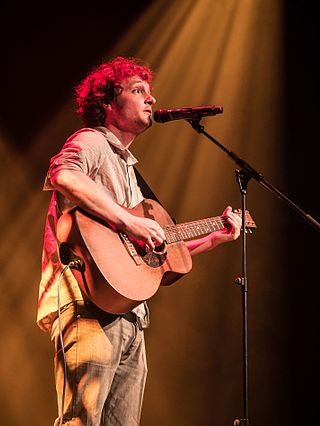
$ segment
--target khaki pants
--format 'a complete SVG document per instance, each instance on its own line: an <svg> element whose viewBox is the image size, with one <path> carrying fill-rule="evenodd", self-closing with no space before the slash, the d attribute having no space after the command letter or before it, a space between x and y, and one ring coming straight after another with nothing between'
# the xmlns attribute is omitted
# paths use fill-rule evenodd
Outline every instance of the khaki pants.
<svg viewBox="0 0 320 426"><path fill-rule="evenodd" d="M139 425L147 371L144 336L141 324L134 320L134 315L125 317L112 315L104 312L92 305L81 302L75 302L64 307L61 311L61 320L67 368L67 377L64 402L64 425L77 426L134 426ZM60 425L62 399L64 379L64 370L62 354L59 336L59 323L57 318L52 327L52 340L55 346L55 377L59 410L59 416L53 425Z"/></svg>

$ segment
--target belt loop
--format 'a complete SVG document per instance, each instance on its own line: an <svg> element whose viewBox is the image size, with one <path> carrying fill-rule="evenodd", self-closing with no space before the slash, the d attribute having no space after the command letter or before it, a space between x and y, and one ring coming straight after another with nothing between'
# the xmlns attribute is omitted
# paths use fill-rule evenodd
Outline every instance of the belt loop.
<svg viewBox="0 0 320 426"><path fill-rule="evenodd" d="M142 319L133 312L131 311L127 313L122 315L123 318L132 323L141 331L142 330L145 328L145 323L143 319Z"/></svg>

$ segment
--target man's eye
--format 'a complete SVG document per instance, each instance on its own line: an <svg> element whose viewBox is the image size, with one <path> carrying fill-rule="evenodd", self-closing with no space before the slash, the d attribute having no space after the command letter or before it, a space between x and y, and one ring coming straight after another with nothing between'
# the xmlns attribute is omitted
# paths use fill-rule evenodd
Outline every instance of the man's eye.
<svg viewBox="0 0 320 426"><path fill-rule="evenodd" d="M139 88L136 88L131 91L134 93L140 94L144 92L144 90Z"/></svg>

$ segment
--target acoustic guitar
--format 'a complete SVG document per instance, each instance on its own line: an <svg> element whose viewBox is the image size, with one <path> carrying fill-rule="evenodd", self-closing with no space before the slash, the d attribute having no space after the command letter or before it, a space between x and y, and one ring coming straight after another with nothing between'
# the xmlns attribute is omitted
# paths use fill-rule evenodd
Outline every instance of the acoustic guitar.
<svg viewBox="0 0 320 426"><path fill-rule="evenodd" d="M192 266L192 259L185 241L203 236L215 231L229 226L226 216L213 217L180 224L175 224L170 216L159 203L151 199L145 199L133 209L128 209L133 215L154 219L161 225L164 230L166 238L164 243L153 250L146 248L145 244L132 239L109 224L79 209L63 214L58 221L57 235L60 245L60 259L63 264L69 264L76 279L84 295L99 307L107 312L118 314L126 313L154 295L161 285L171 285L191 270ZM248 211L246 211L245 224L245 232L251 232L256 226ZM236 211L240 216L242 211Z"/></svg>

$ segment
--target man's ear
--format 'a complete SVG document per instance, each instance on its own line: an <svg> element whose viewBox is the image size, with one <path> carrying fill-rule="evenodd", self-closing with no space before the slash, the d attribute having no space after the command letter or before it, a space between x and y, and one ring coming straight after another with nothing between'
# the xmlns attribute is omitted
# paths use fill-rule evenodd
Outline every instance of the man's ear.
<svg viewBox="0 0 320 426"><path fill-rule="evenodd" d="M113 109L113 107L111 103L107 103L109 104L103 104L105 110L108 111Z"/></svg>

